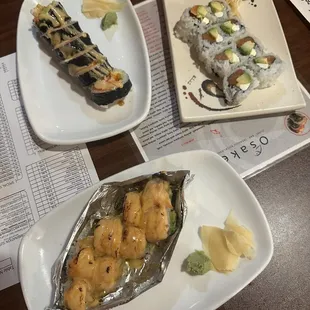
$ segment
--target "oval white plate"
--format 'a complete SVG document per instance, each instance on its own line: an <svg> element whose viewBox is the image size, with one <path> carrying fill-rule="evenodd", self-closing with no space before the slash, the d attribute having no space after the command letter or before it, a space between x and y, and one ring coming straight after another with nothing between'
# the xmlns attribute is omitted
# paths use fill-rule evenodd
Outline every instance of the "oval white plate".
<svg viewBox="0 0 310 310"><path fill-rule="evenodd" d="M194 181L190 184L185 193L188 209L188 214L166 274L162 282L130 302L116 308L130 310L142 309L155 310L182 310L195 309L200 310L215 309L235 295L256 277L268 265L273 253L273 244L270 229L262 209L255 197L246 184L227 162L216 154L208 151L192 151L167 156L129 169L100 182L121 181L141 175L160 171L188 169L195 175ZM86 203L100 184L96 184L85 191L51 212L33 226L22 240L19 252L19 272L22 289L29 310L41 310L52 302L52 293L51 272L53 264L61 252L73 227ZM213 225L221 227L232 207L238 219L253 231L257 247L257 254L255 259L251 261L243 260L236 271L228 275L220 274L212 271L203 276L192 277L181 271L182 263L189 253L202 247L198 234L199 225Z"/></svg>
<svg viewBox="0 0 310 310"><path fill-rule="evenodd" d="M103 139L123 132L139 124L147 115L150 107L151 97L151 79L147 48L141 27L133 7L128 0L126 6L118 15L118 26L114 29L103 32L100 27L100 19L87 19L81 12L82 0L65 0L61 1L68 14L79 23L82 29L89 34L92 40L107 57L112 66L125 70L129 75L133 85L132 90L126 98L124 106L115 105L105 110L97 108L95 104L86 98L82 89L59 65L57 61L51 58L52 53L46 44L37 39L36 31L32 28L32 16L30 12L38 2L34 0L24 0L19 17L17 35L17 53L18 73L22 95L28 118L36 134L43 140L52 144L73 144ZM49 4L49 0L41 0L40 3Z"/></svg>

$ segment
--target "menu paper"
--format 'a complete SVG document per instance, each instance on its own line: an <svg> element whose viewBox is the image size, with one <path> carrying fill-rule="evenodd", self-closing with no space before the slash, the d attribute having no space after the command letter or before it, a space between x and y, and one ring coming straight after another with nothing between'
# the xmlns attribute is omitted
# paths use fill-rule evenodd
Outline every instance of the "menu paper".
<svg viewBox="0 0 310 310"><path fill-rule="evenodd" d="M299 11L304 17L305 18L306 18L309 23L310 21L310 0L290 0Z"/></svg>
<svg viewBox="0 0 310 310"><path fill-rule="evenodd" d="M179 116L178 107L174 86L173 71L166 28L163 8L158 6L158 2L151 0L137 6L136 11L142 25L148 48L152 74L152 103L148 117L137 127L131 132L145 160L152 160L169 154L198 149L213 150L234 167L237 172L243 177L247 177L260 171L310 142L310 96L301 84L300 86L307 105L305 109L298 112L300 125L295 123L294 115L286 115L235 121L188 123L181 123Z"/></svg>
<svg viewBox="0 0 310 310"><path fill-rule="evenodd" d="M37 221L60 204L99 180L89 153L85 144L70 146L61 146L50 145L40 140L35 134L30 126L20 101L20 95L16 72L16 55L13 54L0 58L0 290L10 286L18 282L17 263L17 253L21 238L31 227Z"/></svg>

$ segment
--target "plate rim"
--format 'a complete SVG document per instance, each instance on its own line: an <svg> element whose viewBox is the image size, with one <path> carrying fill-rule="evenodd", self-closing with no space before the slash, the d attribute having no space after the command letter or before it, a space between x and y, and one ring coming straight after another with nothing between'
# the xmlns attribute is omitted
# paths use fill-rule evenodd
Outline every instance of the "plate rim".
<svg viewBox="0 0 310 310"><path fill-rule="evenodd" d="M216 153L208 150L192 150L194 151L179 152L155 159L127 169L106 178L98 182L61 204L35 223L27 232L23 237L19 245L17 261L18 263L18 273L24 299L29 310L34 310L31 306L31 304L27 294L25 294L27 281L23 275L24 268L21 268L23 260L23 255L28 239L31 240L32 231L34 231L39 224L38 223L43 220L48 221L49 217L59 212L67 206L72 200L77 199L89 191L91 196L94 190L101 185L112 181L120 175L124 173L135 171L138 167L142 167L146 165L151 165L154 163L180 156L188 156L189 153L192 156L198 156L201 154L212 157L219 162L237 178L244 186L256 207L259 210L263 220L268 238L268 243L266 246L268 253L261 262L259 268L253 273L251 277L241 285L216 303L210 308L205 309L215 309L224 304L242 290L259 275L260 275L270 262L274 252L274 246L273 239L269 223L262 207L254 194L243 178L237 173L233 167L229 164Z"/></svg>
<svg viewBox="0 0 310 310"><path fill-rule="evenodd" d="M26 99L24 89L27 88L24 79L21 78L21 73L20 69L21 65L20 54L21 48L20 50L21 41L20 36L22 35L20 29L26 25L21 25L21 15L26 11L25 7L30 0L24 0L21 6L18 17L16 41L16 57L17 75L19 83L21 95L20 101L26 112L30 124L35 134L43 141L50 144L61 145L71 145L90 142L108 138L124 132L140 124L148 115L151 105L152 91L151 68L150 66L148 50L141 24L137 15L135 9L130 0L126 0L128 6L131 12L134 21L138 29L138 34L140 38L144 58L143 60L146 65L147 88L145 91L146 102L144 104L144 109L142 114L137 118L126 125L115 129L112 131L107 132L103 130L102 134L100 134L86 138L81 137L69 139L63 139L50 137L44 133L40 132L40 129L35 120L26 101L31 101L31 98Z"/></svg>
<svg viewBox="0 0 310 310"><path fill-rule="evenodd" d="M221 114L218 112L208 115L203 115L187 116L182 108L181 100L180 99L180 94L182 93L181 86L178 87L176 70L177 70L174 59L175 59L173 50L174 51L172 42L174 37L173 33L171 33L169 24L167 4L170 0L163 0L163 4L165 15L165 19L169 44L170 52L172 61L174 80L176 92L179 114L179 115L183 123L191 123L204 121L231 120L237 119L250 118L257 116L272 115L277 113L290 112L288 111L298 110L306 107L306 103L303 99L300 87L298 89L302 101L293 105L283 106L276 108L271 107L269 110L263 108L259 110L254 111L250 111L230 112L227 114ZM282 37L287 50L289 55L290 61L292 65L294 78L298 86L298 81L295 70L290 51L280 19L273 0L268 0L270 1L276 16L277 22L280 28Z"/></svg>

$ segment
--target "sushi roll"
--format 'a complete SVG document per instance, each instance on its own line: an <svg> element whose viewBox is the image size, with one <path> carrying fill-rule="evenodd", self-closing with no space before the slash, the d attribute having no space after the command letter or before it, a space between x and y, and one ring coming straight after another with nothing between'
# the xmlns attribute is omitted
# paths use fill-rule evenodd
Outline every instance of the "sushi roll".
<svg viewBox="0 0 310 310"><path fill-rule="evenodd" d="M239 19L235 18L230 18L232 19L229 19L220 24L220 27L225 36L232 37L240 36L241 35L246 32L246 29L244 25Z"/></svg>
<svg viewBox="0 0 310 310"><path fill-rule="evenodd" d="M228 5L226 1L211 1L210 3L209 1L208 7L211 13L211 16L214 17L216 23L218 23L222 22L226 20L232 15L231 12L230 6Z"/></svg>
<svg viewBox="0 0 310 310"><path fill-rule="evenodd" d="M290 114L287 120L287 124L289 129L294 132L294 133L299 134L303 133L305 127L308 120L306 116L300 113L296 112Z"/></svg>
<svg viewBox="0 0 310 310"><path fill-rule="evenodd" d="M211 55L217 50L225 44L232 44L232 39L224 36L224 35L218 24L207 28L202 28L200 34L198 34L194 42L194 45L199 56L199 60L205 64L205 66L210 66L211 59Z"/></svg>
<svg viewBox="0 0 310 310"><path fill-rule="evenodd" d="M259 84L258 80L255 77L253 72L244 66L240 66L235 69L225 76L223 82L223 91L228 104L231 105L237 105L243 101Z"/></svg>
<svg viewBox="0 0 310 310"><path fill-rule="evenodd" d="M264 49L257 39L252 36L248 34L245 35L237 39L235 43L239 51L243 56L254 57L258 56L262 54Z"/></svg>
<svg viewBox="0 0 310 310"><path fill-rule="evenodd" d="M171 203L171 189L169 183L160 179L151 179L146 185L141 195L142 213L142 228L145 232L146 240L151 243L155 243L159 241L164 240L168 237L171 232L170 227L170 223L173 227L174 224L169 222L174 218L171 216L174 209Z"/></svg>
<svg viewBox="0 0 310 310"><path fill-rule="evenodd" d="M259 81L260 84L259 84L258 88L265 88L270 87L274 84L276 80L284 70L284 65L281 59L277 56L273 54L264 54L264 55L251 59L249 65L255 74L255 75Z"/></svg>
<svg viewBox="0 0 310 310"><path fill-rule="evenodd" d="M128 226L124 228L121 246L120 247L120 254L122 258L129 259L140 259L144 257L145 255L146 248L147 244L145 235L144 231L136 227L130 226Z"/></svg>
<svg viewBox="0 0 310 310"><path fill-rule="evenodd" d="M127 96L132 86L129 76L122 70L114 68L110 65L107 59L100 51L97 46L93 44L88 34L82 31L78 23L72 20L63 7L59 2L54 1L45 7L39 4L32 11L34 18L33 22L40 32L42 39L46 41L52 48L55 53L58 60L63 66L67 68L69 74L78 80L81 84L90 94L91 99L98 105L107 105L118 101Z"/></svg>
<svg viewBox="0 0 310 310"><path fill-rule="evenodd" d="M199 31L200 27L212 24L216 20L214 16L211 15L209 7L201 5L196 5L192 7L185 9L180 19L175 26L174 31L176 37L180 39L184 42L190 44Z"/></svg>
<svg viewBox="0 0 310 310"><path fill-rule="evenodd" d="M217 75L222 78L236 67L239 66L242 61L243 57L240 55L232 43L220 49L216 50L213 54L211 58L211 64L210 68L208 72L211 71Z"/></svg>

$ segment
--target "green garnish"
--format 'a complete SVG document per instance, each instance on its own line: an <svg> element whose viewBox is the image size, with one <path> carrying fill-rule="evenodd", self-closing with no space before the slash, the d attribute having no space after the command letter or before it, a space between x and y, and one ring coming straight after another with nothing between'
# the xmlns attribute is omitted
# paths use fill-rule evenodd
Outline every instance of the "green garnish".
<svg viewBox="0 0 310 310"><path fill-rule="evenodd" d="M116 12L108 12L103 18L101 22L101 29L104 31L108 29L112 26L117 24L117 16Z"/></svg>
<svg viewBox="0 0 310 310"><path fill-rule="evenodd" d="M188 256L184 262L185 271L191 275L202 275L206 273L211 270L211 262L209 258L205 255L204 251L200 251L196 250L196 251L192 253Z"/></svg>

